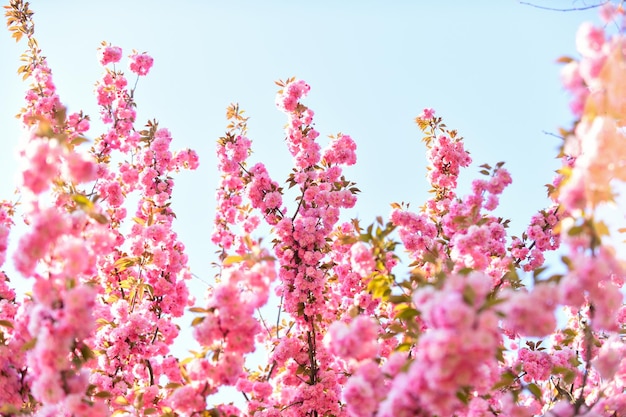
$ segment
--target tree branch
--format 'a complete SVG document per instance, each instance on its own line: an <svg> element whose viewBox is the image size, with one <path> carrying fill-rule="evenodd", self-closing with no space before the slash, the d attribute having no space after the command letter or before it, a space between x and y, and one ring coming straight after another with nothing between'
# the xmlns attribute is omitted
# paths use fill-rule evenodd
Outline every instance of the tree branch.
<svg viewBox="0 0 626 417"><path fill-rule="evenodd" d="M604 2L594 5L580 7L574 8L569 8L563 9L548 7L534 4L528 2L520 1L520 4L525 5L544 10L555 11L565 12L574 11L581 11L588 10L600 7L609 2L609 0L605 0Z"/></svg>

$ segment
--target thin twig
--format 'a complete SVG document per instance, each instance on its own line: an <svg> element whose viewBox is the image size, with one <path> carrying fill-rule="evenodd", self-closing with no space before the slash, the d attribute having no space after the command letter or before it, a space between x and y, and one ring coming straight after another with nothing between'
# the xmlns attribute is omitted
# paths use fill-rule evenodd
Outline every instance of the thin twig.
<svg viewBox="0 0 626 417"><path fill-rule="evenodd" d="M280 298L280 302L278 308L278 312L276 324L276 338L279 339L280 319L284 298L284 293Z"/></svg>
<svg viewBox="0 0 626 417"><path fill-rule="evenodd" d="M600 7L609 2L608 0L598 4L588 6L573 8L562 9L543 6L537 5L532 3L520 1L520 4L525 5L544 10L555 11L565 12L574 11L583 11L592 9Z"/></svg>
<svg viewBox="0 0 626 417"><path fill-rule="evenodd" d="M200 277L196 274L192 272L191 274L192 276L193 277L204 283L207 287L211 287L211 285L206 281Z"/></svg>
<svg viewBox="0 0 626 417"><path fill-rule="evenodd" d="M592 350L594 339L593 335L593 331L588 322L584 328L584 334L586 346L585 355L585 368L582 380L580 389L580 393L573 405L577 414L582 406L585 404L585 398L584 393L586 384L589 376L591 365L592 354L593 354ZM593 324L594 314L594 309L593 304L590 304L589 309L589 317Z"/></svg>
<svg viewBox="0 0 626 417"><path fill-rule="evenodd" d="M562 136L558 135L554 133L543 130L542 133L546 135L555 137L560 139L562 140L566 139Z"/></svg>
<svg viewBox="0 0 626 417"><path fill-rule="evenodd" d="M268 334L269 337L271 337L271 332L266 323L262 315L260 308L257 308L257 311L262 324Z"/></svg>

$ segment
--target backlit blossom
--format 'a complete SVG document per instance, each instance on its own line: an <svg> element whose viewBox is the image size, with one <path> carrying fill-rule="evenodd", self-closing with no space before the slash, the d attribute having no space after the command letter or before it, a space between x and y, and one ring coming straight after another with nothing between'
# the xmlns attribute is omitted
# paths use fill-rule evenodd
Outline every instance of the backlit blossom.
<svg viewBox="0 0 626 417"><path fill-rule="evenodd" d="M122 56L122 49L116 46L112 46L104 46L98 49L99 63L104 66L110 63L115 63L119 62Z"/></svg>
<svg viewBox="0 0 626 417"><path fill-rule="evenodd" d="M144 53L142 54L135 53L130 56L131 61L129 66L131 71L140 76L144 76L147 75L152 66L154 61L152 57Z"/></svg>

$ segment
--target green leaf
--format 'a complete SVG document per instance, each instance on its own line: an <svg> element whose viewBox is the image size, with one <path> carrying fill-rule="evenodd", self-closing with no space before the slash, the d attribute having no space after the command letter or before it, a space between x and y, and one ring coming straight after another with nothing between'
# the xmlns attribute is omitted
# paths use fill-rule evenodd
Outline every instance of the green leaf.
<svg viewBox="0 0 626 417"><path fill-rule="evenodd" d="M1 326L9 328L14 328L13 324L10 321L6 320L0 320L0 326Z"/></svg>
<svg viewBox="0 0 626 417"><path fill-rule="evenodd" d="M92 209L93 205L92 201L88 199L85 195L79 194L73 194L71 197L73 201L77 203L81 208L86 209Z"/></svg>
<svg viewBox="0 0 626 417"><path fill-rule="evenodd" d="M410 350L414 344L405 342L398 345L395 350L399 352L406 352Z"/></svg>
<svg viewBox="0 0 626 417"><path fill-rule="evenodd" d="M402 294L398 295L391 295L387 300L393 304L399 304L406 303L411 301L411 297L409 295L405 294Z"/></svg>
<svg viewBox="0 0 626 417"><path fill-rule="evenodd" d="M463 295L463 301L467 304L471 306L473 306L476 298L476 294L474 290L470 285L466 285L463 290L462 297Z"/></svg>
<svg viewBox="0 0 626 417"><path fill-rule="evenodd" d="M404 308L400 313L396 314L395 318L407 321L412 319L419 315L419 313L416 309L412 308Z"/></svg>
<svg viewBox="0 0 626 417"><path fill-rule="evenodd" d="M139 262L141 258L137 257L124 257L119 259L114 263L114 267L120 272L124 271L130 267L135 265Z"/></svg>
<svg viewBox="0 0 626 417"><path fill-rule="evenodd" d="M602 237L603 236L608 236L610 233L607 225L602 221L595 222L594 227L594 228L598 236Z"/></svg>
<svg viewBox="0 0 626 417"><path fill-rule="evenodd" d="M223 260L223 264L224 266L228 266L233 265L233 264L242 262L244 259L242 256L238 255L230 255Z"/></svg>
<svg viewBox="0 0 626 417"><path fill-rule="evenodd" d="M130 404L126 398L122 396L118 396L112 401L116 404L124 406L128 406Z"/></svg>
<svg viewBox="0 0 626 417"><path fill-rule="evenodd" d="M536 282L540 275L542 273L548 268L544 266L542 267L536 268L533 272L533 278L535 282Z"/></svg>
<svg viewBox="0 0 626 417"><path fill-rule="evenodd" d="M403 333L405 329L404 328L401 324L397 322L394 322L387 326L387 330L392 333L397 334Z"/></svg>
<svg viewBox="0 0 626 417"><path fill-rule="evenodd" d="M37 341L37 338L33 338L31 339L22 345L21 350L26 351L33 349L36 345Z"/></svg>
<svg viewBox="0 0 626 417"><path fill-rule="evenodd" d="M498 347L497 351L496 352L496 358L499 362L504 363L505 361L504 357L504 353L505 349L502 347Z"/></svg>
<svg viewBox="0 0 626 417"><path fill-rule="evenodd" d="M93 397L100 398L108 398L112 397L112 394L108 391L99 391L93 395Z"/></svg>
<svg viewBox="0 0 626 417"><path fill-rule="evenodd" d="M513 383L515 381L516 377L512 372L508 371L501 375L500 381L497 382L492 388L493 391L503 388L507 387Z"/></svg>
<svg viewBox="0 0 626 417"><path fill-rule="evenodd" d="M75 146L77 146L83 143L89 142L89 139L83 136L77 136L71 140L71 144Z"/></svg>
<svg viewBox="0 0 626 417"><path fill-rule="evenodd" d="M506 301L508 299L502 298L490 298L480 307L479 311L484 311L494 306L502 303Z"/></svg>
<svg viewBox="0 0 626 417"><path fill-rule="evenodd" d="M191 325L193 327L198 325L204 321L205 319L205 317L201 316L200 317L196 317L192 320Z"/></svg>
<svg viewBox="0 0 626 417"><path fill-rule="evenodd" d="M535 398L541 401L542 397L542 392L540 388L535 384L533 383L531 383L527 385L527 387L528 389Z"/></svg>
<svg viewBox="0 0 626 417"><path fill-rule="evenodd" d="M558 63L566 64L571 62L575 60L574 59L568 56L561 56L555 61Z"/></svg>
<svg viewBox="0 0 626 417"><path fill-rule="evenodd" d="M577 236L582 234L584 230L584 227L581 225L571 227L568 231L568 235L571 236Z"/></svg>
<svg viewBox="0 0 626 417"><path fill-rule="evenodd" d="M461 391L457 391L456 393L456 397L464 404L467 405L469 401L468 394L465 392Z"/></svg>
<svg viewBox="0 0 626 417"><path fill-rule="evenodd" d="M21 414L20 409L10 404L4 404L0 406L0 414L5 415L16 416Z"/></svg>
<svg viewBox="0 0 626 417"><path fill-rule="evenodd" d="M92 359L96 357L94 353L90 348L90 347L86 345L82 345L80 349L81 354L85 361Z"/></svg>
<svg viewBox="0 0 626 417"><path fill-rule="evenodd" d="M220 413L218 409L217 408L213 408L209 410L207 410L207 413L208 417L220 417Z"/></svg>

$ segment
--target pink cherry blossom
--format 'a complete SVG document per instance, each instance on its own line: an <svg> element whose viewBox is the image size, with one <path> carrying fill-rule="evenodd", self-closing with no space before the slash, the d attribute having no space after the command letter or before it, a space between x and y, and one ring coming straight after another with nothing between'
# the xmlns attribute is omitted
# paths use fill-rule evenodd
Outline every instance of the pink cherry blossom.
<svg viewBox="0 0 626 417"><path fill-rule="evenodd" d="M420 117L426 120L434 118L435 112L432 108L425 108L422 113Z"/></svg>
<svg viewBox="0 0 626 417"><path fill-rule="evenodd" d="M583 23L579 28L576 37L576 46L580 54L586 57L592 56L600 52L605 41L604 31L602 29L595 27L590 23Z"/></svg>
<svg viewBox="0 0 626 417"><path fill-rule="evenodd" d="M154 61L152 57L144 53L141 54L137 53L133 53L130 57L131 61L129 67L131 71L140 76L144 76L147 75L152 66Z"/></svg>
<svg viewBox="0 0 626 417"><path fill-rule="evenodd" d="M110 63L115 63L119 62L122 56L122 50L120 47L108 45L104 45L98 49L99 61L102 66L104 66Z"/></svg>
<svg viewBox="0 0 626 417"><path fill-rule="evenodd" d="M506 328L514 333L530 337L539 337L546 336L552 333L556 327L556 319L554 311L558 302L558 290L555 285L546 284L537 285L530 291L510 291L504 296L508 299L500 308L502 312L506 315L504 322Z"/></svg>
<svg viewBox="0 0 626 417"><path fill-rule="evenodd" d="M327 342L332 353L347 359L352 358L357 360L370 359L376 355L378 348L376 340L377 334L377 326L370 318L363 316L358 316L349 324L338 322L333 323L328 330L328 337Z"/></svg>

